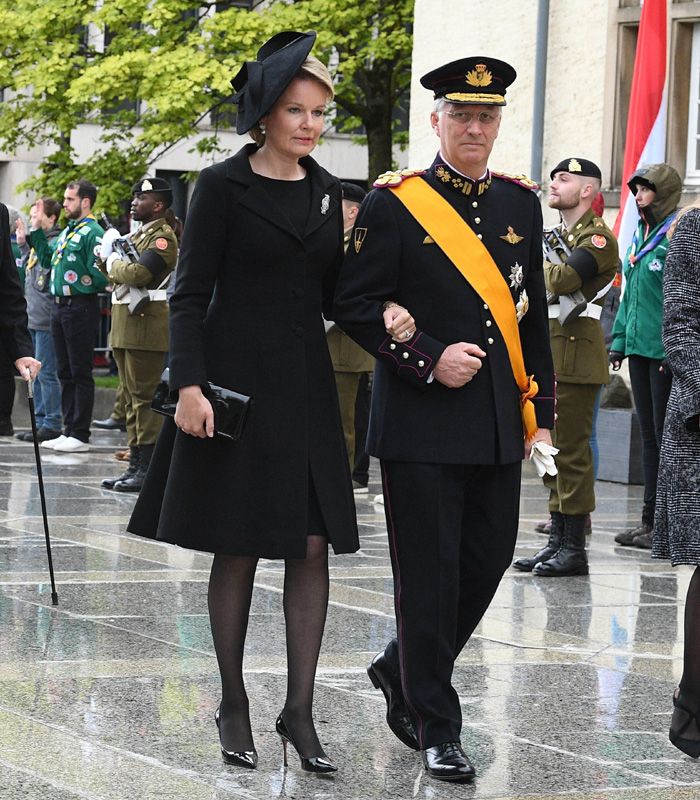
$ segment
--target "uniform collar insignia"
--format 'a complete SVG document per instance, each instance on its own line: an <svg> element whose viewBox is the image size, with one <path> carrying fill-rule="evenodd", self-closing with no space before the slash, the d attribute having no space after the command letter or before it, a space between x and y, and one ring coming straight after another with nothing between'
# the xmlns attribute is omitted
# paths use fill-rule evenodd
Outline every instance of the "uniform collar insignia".
<svg viewBox="0 0 700 800"><path fill-rule="evenodd" d="M490 187L492 178L489 169L480 179L476 180L463 175L452 167L439 160L433 165L435 176L443 183L449 186L456 191L467 196L480 196Z"/></svg>
<svg viewBox="0 0 700 800"><path fill-rule="evenodd" d="M512 245L517 244L525 238L517 234L514 230L512 226L508 226L506 234L498 237Z"/></svg>

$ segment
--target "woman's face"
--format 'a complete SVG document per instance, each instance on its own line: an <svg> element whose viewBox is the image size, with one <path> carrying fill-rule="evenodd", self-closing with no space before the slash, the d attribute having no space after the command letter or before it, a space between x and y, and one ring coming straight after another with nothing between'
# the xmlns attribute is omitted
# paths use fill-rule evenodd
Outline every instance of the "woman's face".
<svg viewBox="0 0 700 800"><path fill-rule="evenodd" d="M328 101L328 89L316 80L298 78L293 80L268 114L260 120L265 125L265 146L277 151L281 154L298 159L309 154L315 147L323 129L325 108Z"/></svg>

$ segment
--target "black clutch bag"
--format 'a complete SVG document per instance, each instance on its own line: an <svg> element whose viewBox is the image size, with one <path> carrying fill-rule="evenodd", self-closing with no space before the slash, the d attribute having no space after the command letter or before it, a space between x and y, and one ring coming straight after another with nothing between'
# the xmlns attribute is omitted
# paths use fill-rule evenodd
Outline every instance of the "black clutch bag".
<svg viewBox="0 0 700 800"><path fill-rule="evenodd" d="M239 440L242 436L252 403L252 398L223 387L208 382L202 389L204 395L211 403L214 413L214 425L216 434L232 440ZM158 386L151 402L151 409L156 412L165 416L174 417L178 398L178 392L169 390L169 370L166 368L161 376L161 382Z"/></svg>

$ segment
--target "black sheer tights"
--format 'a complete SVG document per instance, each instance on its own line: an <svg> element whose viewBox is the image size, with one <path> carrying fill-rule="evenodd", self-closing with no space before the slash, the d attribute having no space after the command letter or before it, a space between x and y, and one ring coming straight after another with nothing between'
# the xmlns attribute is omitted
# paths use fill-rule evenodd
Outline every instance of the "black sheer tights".
<svg viewBox="0 0 700 800"><path fill-rule="evenodd" d="M683 673L680 683L681 693L686 703L694 709L700 710L700 567L696 567L690 582L685 605L684 632L684 652Z"/></svg>
<svg viewBox="0 0 700 800"><path fill-rule="evenodd" d="M286 627L288 673L287 694L282 716L301 754L306 757L324 755L313 724L312 711L314 680L325 622L328 599L328 542L324 536L308 536L306 559L286 559L283 602ZM222 746L228 750L241 751L254 749L249 716L249 705L242 674L244 646L257 559L222 555L215 555L210 578L208 598L211 628L222 681L222 697L220 717Z"/></svg>

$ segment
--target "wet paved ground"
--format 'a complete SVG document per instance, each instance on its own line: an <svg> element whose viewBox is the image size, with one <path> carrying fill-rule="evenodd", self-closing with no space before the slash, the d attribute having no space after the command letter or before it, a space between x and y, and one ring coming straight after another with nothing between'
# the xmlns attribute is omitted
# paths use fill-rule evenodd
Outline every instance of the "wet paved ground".
<svg viewBox="0 0 700 800"><path fill-rule="evenodd" d="M218 676L206 615L206 586L210 557L138 539L124 532L134 498L100 490L100 479L120 471L112 455L121 435L101 434L90 454L43 458L60 605L52 609L32 446L0 438L0 799L199 800L290 798L361 800L372 798L534 798L682 800L700 797L700 767L667 742L672 692L681 668L682 603L691 571L652 561L647 552L614 547L613 534L636 521L642 489L601 482L590 549L591 577L549 580L509 571L484 621L458 661L455 680L464 706L463 744L479 770L473 786L440 784L425 777L416 755L404 748L385 727L383 697L371 688L364 668L393 632L392 585L382 508L370 502L379 487L374 466L369 496L358 501L362 548L358 554L331 559L331 605L318 678L316 716L321 739L341 770L332 780L302 773L294 760L286 771L273 723L283 701L285 661L281 602L282 564L262 561L258 571L247 647L246 672L260 764L254 773L222 765L213 718L218 699ZM545 541L531 529L546 507L541 483L527 469L524 482L518 554L529 554Z"/></svg>

